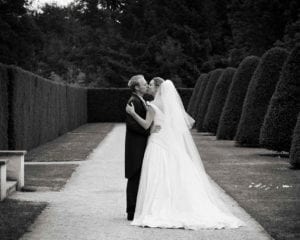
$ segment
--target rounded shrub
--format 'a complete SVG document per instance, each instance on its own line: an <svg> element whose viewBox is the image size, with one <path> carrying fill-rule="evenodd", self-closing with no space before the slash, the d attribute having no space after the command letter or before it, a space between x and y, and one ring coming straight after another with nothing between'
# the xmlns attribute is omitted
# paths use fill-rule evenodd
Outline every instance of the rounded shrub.
<svg viewBox="0 0 300 240"><path fill-rule="evenodd" d="M210 74L208 73L203 76L203 80L201 84L200 89L196 98L196 102L194 110L192 117L196 120L197 120L199 114L199 110L200 104L202 100L204 93L205 90L209 80Z"/></svg>
<svg viewBox="0 0 300 240"><path fill-rule="evenodd" d="M254 72L259 62L259 58L255 56L248 56L241 62L236 72L233 77L233 78L226 100L219 122L217 132L217 139L225 139L232 140L235 135L237 127L240 117L242 110L243 103L247 90L249 83Z"/></svg>
<svg viewBox="0 0 300 240"><path fill-rule="evenodd" d="M300 46L296 46L288 57L284 65L277 85L275 91L272 96L260 133L260 144L266 148L278 151L289 151L291 146L292 133L295 126L300 108Z"/></svg>
<svg viewBox="0 0 300 240"><path fill-rule="evenodd" d="M196 97L200 87L202 80L201 76L202 74L198 77L198 78L195 85L193 89L192 95L189 102L187 109L187 111L192 117L192 109L194 108Z"/></svg>
<svg viewBox="0 0 300 240"><path fill-rule="evenodd" d="M264 117L267 111L270 100L274 91L279 78L282 67L289 53L284 49L276 47L271 49L264 54L259 64L254 73L249 85L247 93L245 99L242 112L237 131L235 138L237 144L247 146L259 146L259 141L260 129L263 123Z"/></svg>
<svg viewBox="0 0 300 240"><path fill-rule="evenodd" d="M298 115L296 126L294 129L293 137L290 152L290 163L293 168L295 168L299 169L300 167L300 112Z"/></svg>
<svg viewBox="0 0 300 240"><path fill-rule="evenodd" d="M209 79L202 98L198 109L198 113L197 117L196 122L197 131L203 131L203 123L206 112L215 86L219 78L223 71L223 69L214 69L209 75Z"/></svg>
<svg viewBox="0 0 300 240"><path fill-rule="evenodd" d="M205 73L203 74L201 74L198 79L195 86L191 97L189 103L187 111L192 117L195 117L196 106L197 104L197 99L198 99L201 88L202 82L203 84L203 79L207 77L207 74Z"/></svg>
<svg viewBox="0 0 300 240"><path fill-rule="evenodd" d="M232 81L233 76L236 70L235 68L229 67L223 71L223 72L219 78L214 89L205 117L203 125L204 130L209 132L216 133L219 121L220 116L227 96L228 90Z"/></svg>

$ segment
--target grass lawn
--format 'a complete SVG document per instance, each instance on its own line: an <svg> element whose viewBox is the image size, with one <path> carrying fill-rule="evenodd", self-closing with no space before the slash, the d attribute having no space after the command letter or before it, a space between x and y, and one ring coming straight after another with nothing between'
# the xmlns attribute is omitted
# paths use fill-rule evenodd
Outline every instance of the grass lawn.
<svg viewBox="0 0 300 240"><path fill-rule="evenodd" d="M215 136L209 136L205 134L193 132L194 138L200 152L200 154L208 174L254 218L259 222L274 239L279 240L300 240L300 234L300 171L289 169L288 159L276 156L272 151L260 148L247 148L235 147L233 141L220 141L215 139Z"/></svg>
<svg viewBox="0 0 300 240"><path fill-rule="evenodd" d="M25 189L30 189L40 191L59 191L66 183L78 165L79 164L52 164L50 165L25 165Z"/></svg>
<svg viewBox="0 0 300 240"><path fill-rule="evenodd" d="M61 136L54 140L37 147L31 150L27 153L25 157L25 161L30 162L42 162L65 161L82 161L86 159L89 154L106 136L110 132L114 125L113 123L89 123L81 126Z"/></svg>
<svg viewBox="0 0 300 240"><path fill-rule="evenodd" d="M33 223L36 218L46 206L46 203L42 203L22 201L19 201L7 199L0 203L0 240L17 240L26 232L28 227Z"/></svg>

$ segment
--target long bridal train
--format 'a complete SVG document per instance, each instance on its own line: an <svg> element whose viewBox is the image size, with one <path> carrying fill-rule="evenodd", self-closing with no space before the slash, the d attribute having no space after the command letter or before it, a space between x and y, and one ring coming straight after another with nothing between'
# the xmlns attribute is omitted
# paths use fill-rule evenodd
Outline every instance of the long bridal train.
<svg viewBox="0 0 300 240"><path fill-rule="evenodd" d="M134 219L131 225L166 228L206 229L236 228L245 224L230 212L227 207L211 184L204 169L200 156L190 132L189 127L193 124L193 120L186 113L184 109L180 98L174 86L171 81L167 80L161 86L153 102L148 104L155 110L154 125L161 125L161 130L157 133L152 134L149 138L143 161L142 171L137 200L137 204Z"/></svg>

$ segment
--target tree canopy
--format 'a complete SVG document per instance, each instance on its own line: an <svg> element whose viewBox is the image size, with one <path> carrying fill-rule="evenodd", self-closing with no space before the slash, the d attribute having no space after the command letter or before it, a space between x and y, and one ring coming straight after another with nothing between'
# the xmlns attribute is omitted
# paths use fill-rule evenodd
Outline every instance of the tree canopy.
<svg viewBox="0 0 300 240"><path fill-rule="evenodd" d="M47 4L39 11L29 10L30 0L0 1L0 62L7 64L14 64L55 81L63 81L71 83L78 83L88 86L107 86L124 87L129 77L134 74L141 73L147 78L158 76L172 79L177 86L193 87L201 73L208 72L217 68L224 68L228 66L236 67L243 57L251 55L261 56L266 50L275 45L291 50L299 41L299 1L271 0L244 1L232 0L201 0L197 1L185 0L138 0L134 1L124 0L76 0L71 4L65 7Z"/></svg>

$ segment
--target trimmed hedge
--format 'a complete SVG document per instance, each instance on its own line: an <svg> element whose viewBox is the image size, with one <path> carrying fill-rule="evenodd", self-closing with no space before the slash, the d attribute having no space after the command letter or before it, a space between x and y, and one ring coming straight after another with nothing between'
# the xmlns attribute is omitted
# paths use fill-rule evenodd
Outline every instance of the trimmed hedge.
<svg viewBox="0 0 300 240"><path fill-rule="evenodd" d="M232 83L229 89L228 95L221 115L217 131L217 139L226 139L231 140L235 135L237 127L240 117L242 110L243 103L247 90L250 80L259 62L259 58L255 56L248 56L241 62L233 78Z"/></svg>
<svg viewBox="0 0 300 240"><path fill-rule="evenodd" d="M209 104L210 98L211 100L212 93L217 82L223 71L223 69L216 69L209 73L209 79L199 106L197 119L196 120L196 125L197 131L203 131L203 124L204 118Z"/></svg>
<svg viewBox="0 0 300 240"><path fill-rule="evenodd" d="M131 90L127 88L91 88L87 90L88 122L125 122L125 107L131 95ZM192 94L193 88L179 88L178 91L180 95L185 108L187 107ZM151 96L146 96L145 99L151 100Z"/></svg>
<svg viewBox="0 0 300 240"><path fill-rule="evenodd" d="M203 79L202 80L199 91L196 97L194 110L193 113L192 117L196 120L198 118L199 112L200 103L201 103L205 90L209 80L209 74L204 74L202 75L201 75Z"/></svg>
<svg viewBox="0 0 300 240"><path fill-rule="evenodd" d="M289 161L292 167L295 168L300 168L300 113L298 114L297 123L294 130L292 142L290 152L290 157Z"/></svg>
<svg viewBox="0 0 300 240"><path fill-rule="evenodd" d="M276 89L271 99L270 103L260 134L260 144L266 148L278 151L290 151L293 130L295 126L300 108L300 46L294 48L284 64Z"/></svg>
<svg viewBox="0 0 300 240"><path fill-rule="evenodd" d="M284 49L276 47L271 49L264 54L259 64L254 73L249 85L246 97L244 102L243 109L235 138L235 139L239 145L248 146L259 146L259 141L260 129L263 123L264 117L267 111L270 100L274 91L279 78L282 67L289 53Z"/></svg>
<svg viewBox="0 0 300 240"><path fill-rule="evenodd" d="M74 129L80 125L81 125L87 122L87 90L85 89L80 88L76 87L67 87L67 93L66 91L67 96L66 100L67 112L69 117L68 119L68 123L69 129Z"/></svg>
<svg viewBox="0 0 300 240"><path fill-rule="evenodd" d="M9 127L10 134L9 139L9 149L24 149L28 150L55 138L87 122L87 111L86 90L82 88L77 88L52 82L19 68L10 66L8 70L10 76L8 93L11 102L10 111L10 118L12 122Z"/></svg>
<svg viewBox="0 0 300 240"><path fill-rule="evenodd" d="M204 120L203 126L204 130L208 131L209 132L216 133L220 117L228 92L231 83L234 75L236 71L236 69L231 67L229 67L224 70L222 74L219 78L214 89Z"/></svg>
<svg viewBox="0 0 300 240"><path fill-rule="evenodd" d="M192 116L194 116L195 107L196 103L196 99L199 92L200 88L203 78L203 74L201 74L197 80L195 85L193 89L193 92L188 105L187 112Z"/></svg>
<svg viewBox="0 0 300 240"><path fill-rule="evenodd" d="M199 85L194 89L195 95L194 99L193 100L191 97L190 102L192 106L191 105L191 110L187 112L195 119L196 119L197 114L197 110L199 106L201 99L202 96L205 89L205 87L207 83L208 74L206 73L202 74L201 74L198 81L199 83Z"/></svg>
<svg viewBox="0 0 300 240"><path fill-rule="evenodd" d="M7 70L4 65L0 64L0 150L3 150L8 148L8 135L7 137L8 131L8 101L7 90L8 78L8 74Z"/></svg>

